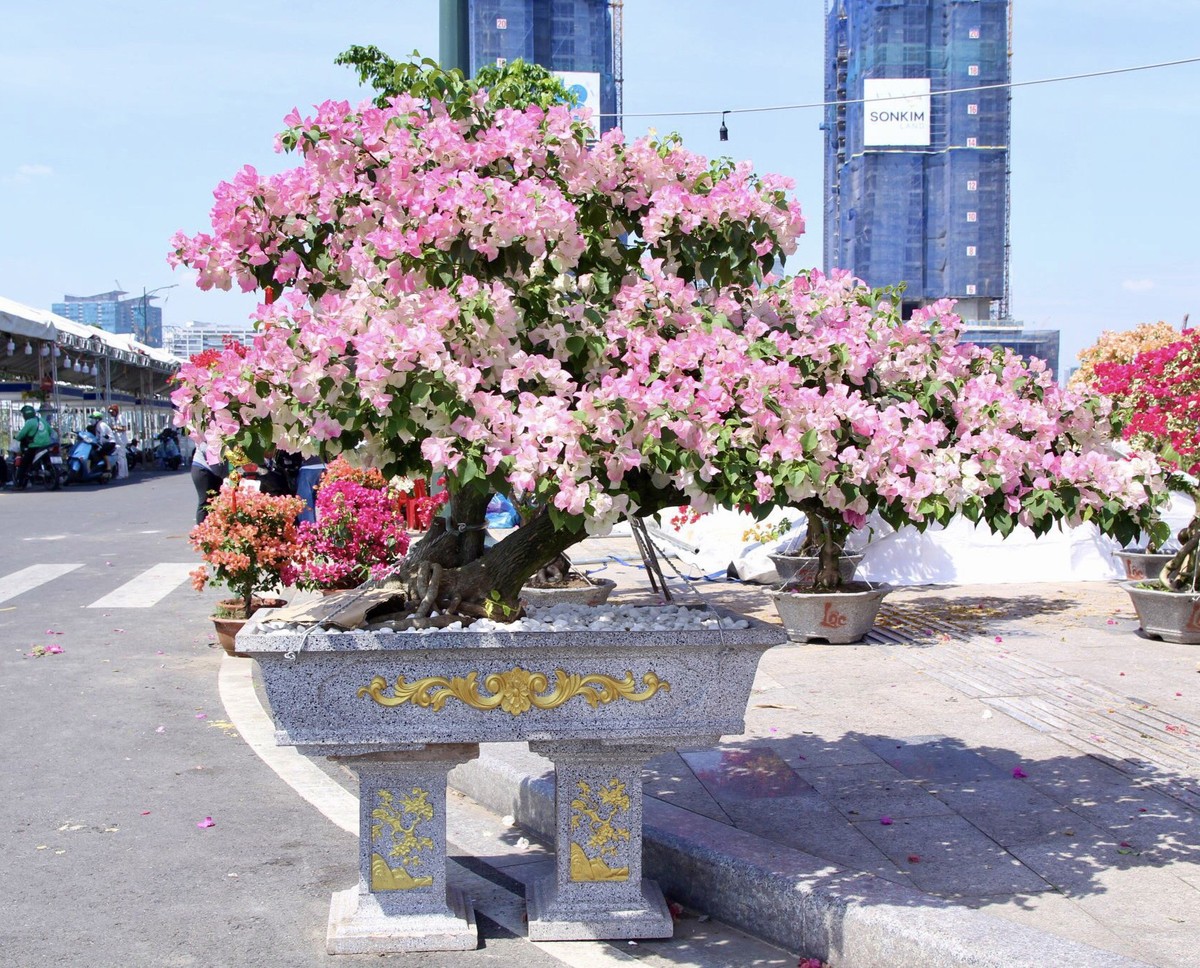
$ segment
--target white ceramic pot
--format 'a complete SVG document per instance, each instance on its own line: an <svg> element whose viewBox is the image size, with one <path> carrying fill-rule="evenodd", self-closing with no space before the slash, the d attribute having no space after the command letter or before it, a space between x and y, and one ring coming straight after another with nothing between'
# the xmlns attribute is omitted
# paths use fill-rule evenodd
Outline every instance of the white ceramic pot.
<svg viewBox="0 0 1200 968"><path fill-rule="evenodd" d="M1200 644L1200 592L1179 592L1139 587L1139 582L1123 582L1122 587L1131 597L1143 631L1148 636L1169 642L1181 644Z"/></svg>
<svg viewBox="0 0 1200 968"><path fill-rule="evenodd" d="M860 642L874 625L875 620L884 598L892 589L886 585L865 591L809 592L772 591L771 595L789 638L797 642L825 641L831 644L847 644Z"/></svg>
<svg viewBox="0 0 1200 968"><path fill-rule="evenodd" d="M768 556L773 563L782 582L794 580L802 584L813 584L820 567L820 560L818 556L778 555L773 554ZM852 581L857 567L863 558L862 554L846 554L839 556L838 562L841 581L846 584Z"/></svg>

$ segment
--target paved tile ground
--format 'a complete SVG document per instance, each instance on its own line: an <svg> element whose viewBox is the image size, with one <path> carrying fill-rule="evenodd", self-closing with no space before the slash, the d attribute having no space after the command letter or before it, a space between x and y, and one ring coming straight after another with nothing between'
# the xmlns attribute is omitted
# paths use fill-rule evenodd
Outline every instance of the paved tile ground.
<svg viewBox="0 0 1200 968"><path fill-rule="evenodd" d="M1200 649L1142 638L1128 598L1115 582L911 588L894 591L867 645L784 645L764 656L748 710L746 732L713 750L673 752L650 763L645 780L646 795L826 860L840 870L866 872L1078 941L1165 966L1195 966L1200 929ZM705 600L776 622L765 588L726 582L694 583ZM646 593L645 572L615 563L602 572L616 581L623 600ZM582 560L613 555L637 561L627 538L589 541Z"/></svg>

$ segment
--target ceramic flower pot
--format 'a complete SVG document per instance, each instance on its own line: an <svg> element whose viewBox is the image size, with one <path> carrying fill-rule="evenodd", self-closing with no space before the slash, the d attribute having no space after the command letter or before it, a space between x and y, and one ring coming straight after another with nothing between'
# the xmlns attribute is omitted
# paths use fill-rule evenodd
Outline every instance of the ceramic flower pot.
<svg viewBox="0 0 1200 968"><path fill-rule="evenodd" d="M243 653L236 651L236 636L247 623L248 618L225 616L239 614L243 609L242 599L226 599L218 602L218 613L211 616L218 642L227 654L237 657L246 657ZM263 608L279 608L286 604L286 600L275 598L253 598L250 615Z"/></svg>
<svg viewBox="0 0 1200 968"><path fill-rule="evenodd" d="M594 606L605 603L616 586L616 581L601 578L589 586L569 587L538 587L526 586L522 587L519 597L527 606L538 607L546 607L562 604L580 604Z"/></svg>
<svg viewBox="0 0 1200 968"><path fill-rule="evenodd" d="M814 582L820 566L820 559L816 556L786 555L773 554L768 556L774 565L781 581L794 580L801 584L810 584ZM838 559L840 577L844 584L852 581L857 567L863 558L863 554L843 554Z"/></svg>
<svg viewBox="0 0 1200 968"><path fill-rule="evenodd" d="M1138 549L1114 552L1114 556L1122 562L1127 579L1138 581L1156 580L1160 577L1163 569L1173 556L1173 554L1151 553Z"/></svg>
<svg viewBox="0 0 1200 968"><path fill-rule="evenodd" d="M651 630L523 631L345 632L264 629L271 613L257 614L239 637L239 648L258 660L280 743L314 756L334 756L358 773L360 785L359 886L333 895L326 945L333 954L474 948L478 937L468 903L446 884L445 777L451 768L477 755L479 742L524 740L556 764L556 873L529 886L529 937L534 940L671 937L672 918L655 883L641 877L641 768L647 760L676 745L706 745L744 730L744 713L760 655L786 638L777 626L713 611L692 622L692 614L677 608L672 614L689 628L660 621Z"/></svg>
<svg viewBox="0 0 1200 968"><path fill-rule="evenodd" d="M1131 597L1143 632L1148 636L1169 642L1183 644L1200 644L1200 592L1180 592L1144 587L1138 581L1123 582L1121 586Z"/></svg>
<svg viewBox="0 0 1200 968"><path fill-rule="evenodd" d="M873 626L884 598L892 589L886 585L861 591L815 592L773 591L771 595L789 639L796 642L824 641L833 644L847 644L860 642Z"/></svg>

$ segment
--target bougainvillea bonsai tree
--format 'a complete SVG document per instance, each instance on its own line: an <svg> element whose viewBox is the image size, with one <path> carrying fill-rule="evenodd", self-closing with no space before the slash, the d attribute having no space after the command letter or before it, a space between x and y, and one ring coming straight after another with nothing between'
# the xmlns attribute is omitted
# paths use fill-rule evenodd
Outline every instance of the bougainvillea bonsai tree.
<svg viewBox="0 0 1200 968"><path fill-rule="evenodd" d="M1175 334L1177 338L1168 344L1140 352L1128 362L1100 362L1095 367L1095 389L1113 400L1115 418L1123 427L1123 434L1133 448L1153 454L1166 471L1165 487L1197 498L1200 494L1195 478L1200 472L1200 331L1192 329ZM1198 548L1200 544L1200 512L1179 534L1180 549L1164 567L1160 578L1167 588L1177 591L1193 591L1197 588ZM1160 545L1170 531L1161 520L1150 529L1153 540Z"/></svg>
<svg viewBox="0 0 1200 968"><path fill-rule="evenodd" d="M1093 407L1057 389L1045 369L958 342L959 321L946 301L901 320L894 299L839 273L808 272L779 280L768 271L793 253L804 222L783 178L755 176L748 164L700 158L671 137L625 142L618 130L593 141L552 80L521 64L469 81L430 62L399 64L374 60L368 73L385 89L374 103L322 103L309 118L292 111L277 146L299 154L299 166L266 177L247 167L217 188L212 233L175 237L172 260L198 270L200 286L263 291L250 352L203 370L184 366L175 399L183 423L245 446L352 455L391 474L445 475L450 501L445 519L410 549L404 574L413 602L464 615L513 614L523 580L587 534L668 507L795 507L828 521L831 534L877 511L893 525L942 523L959 511L1005 534L1021 522L1043 532L1059 519L1096 521L1107 533L1134 534L1148 505L1147 462L1111 456ZM538 508L521 527L485 549L482 520L493 491ZM835 560L822 581L838 583Z"/></svg>

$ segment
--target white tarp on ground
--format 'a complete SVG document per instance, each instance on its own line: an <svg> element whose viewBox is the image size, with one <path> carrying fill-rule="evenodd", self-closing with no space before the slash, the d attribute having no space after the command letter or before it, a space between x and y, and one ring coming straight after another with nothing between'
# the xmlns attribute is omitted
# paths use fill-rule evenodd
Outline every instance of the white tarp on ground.
<svg viewBox="0 0 1200 968"><path fill-rule="evenodd" d="M900 585L1114 580L1125 577L1122 564L1112 556L1122 546L1100 534L1094 525L1052 530L1038 539L1026 528L1017 528L1006 540L960 517L944 528L931 528L922 534L910 526L897 531L875 520L871 533L857 532L848 543L848 550L865 553L856 576L872 582ZM672 549L702 574L723 573L732 565L739 578L769 584L779 580L769 555L798 542L804 528L804 517L794 512L775 512L766 523L786 518L793 522L792 532L769 545L745 540L744 533L756 524L749 515L718 510L677 531L665 522L659 530L673 537ZM1164 515L1174 534L1191 520L1195 506L1189 497L1175 494Z"/></svg>

